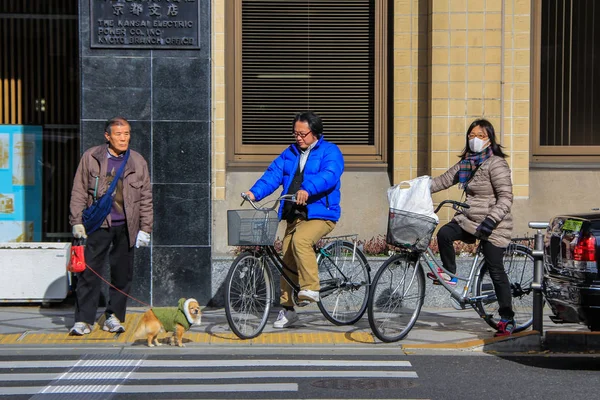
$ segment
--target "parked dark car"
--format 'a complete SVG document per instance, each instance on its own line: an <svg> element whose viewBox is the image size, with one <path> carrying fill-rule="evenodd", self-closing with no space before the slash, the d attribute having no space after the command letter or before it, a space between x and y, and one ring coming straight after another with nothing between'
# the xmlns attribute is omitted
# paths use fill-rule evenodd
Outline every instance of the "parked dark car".
<svg viewBox="0 0 600 400"><path fill-rule="evenodd" d="M600 331L600 276L598 272L598 260L600 256L600 212L594 213L556 216L551 220L546 232L544 243L544 290L545 298L554 313L553 321L557 323L567 322L585 324L593 331Z"/></svg>

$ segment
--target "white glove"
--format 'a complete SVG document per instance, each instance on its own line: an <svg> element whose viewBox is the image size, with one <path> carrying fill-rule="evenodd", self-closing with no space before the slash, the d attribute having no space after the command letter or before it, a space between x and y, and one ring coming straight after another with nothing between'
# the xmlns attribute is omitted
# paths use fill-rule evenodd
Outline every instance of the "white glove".
<svg viewBox="0 0 600 400"><path fill-rule="evenodd" d="M72 233L74 237L74 238L78 239L83 238L87 238L87 236L85 228L83 224L77 224L72 227Z"/></svg>
<svg viewBox="0 0 600 400"><path fill-rule="evenodd" d="M149 246L150 242L150 234L140 230L138 233L136 241L136 248Z"/></svg>

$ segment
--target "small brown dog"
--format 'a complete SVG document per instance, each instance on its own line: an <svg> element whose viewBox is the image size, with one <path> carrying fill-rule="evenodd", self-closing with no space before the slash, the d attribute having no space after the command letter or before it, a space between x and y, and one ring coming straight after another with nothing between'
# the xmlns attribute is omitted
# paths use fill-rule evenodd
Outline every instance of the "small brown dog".
<svg viewBox="0 0 600 400"><path fill-rule="evenodd" d="M188 299L182 298L178 300L178 307L156 307L151 309L144 313L134 335L137 338L146 338L148 347L159 346L161 345L157 338L158 334L163 331L168 332L173 332L173 336L170 339L169 344L181 347L185 347L183 343L183 336L184 332L190 329L191 325L200 325L201 321L201 311L199 303L193 298Z"/></svg>

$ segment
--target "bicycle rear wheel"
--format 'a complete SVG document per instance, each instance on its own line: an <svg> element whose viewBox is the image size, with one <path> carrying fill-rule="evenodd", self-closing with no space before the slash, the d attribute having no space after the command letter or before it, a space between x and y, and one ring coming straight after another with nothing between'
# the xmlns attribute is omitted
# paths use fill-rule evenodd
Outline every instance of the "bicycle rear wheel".
<svg viewBox="0 0 600 400"><path fill-rule="evenodd" d="M272 275L265 256L257 256L250 252L243 252L234 260L226 278L225 308L227 320L230 328L240 339L250 339L259 335L266 325L273 300L274 293Z"/></svg>
<svg viewBox="0 0 600 400"><path fill-rule="evenodd" d="M369 324L374 334L384 342L393 342L403 339L409 332L417 321L424 300L425 288L425 282L423 270L417 262L410 260L408 254L396 254L388 259L379 269L372 283L368 306L368 312Z"/></svg>
<svg viewBox="0 0 600 400"><path fill-rule="evenodd" d="M320 302L317 303L320 310L327 320L337 325L350 325L358 321L365 313L368 301L370 278L370 269L366 258L362 252L357 248L354 253L354 243L343 241L334 241L323 247L325 254L319 253L317 261L321 288L320 293Z"/></svg>
<svg viewBox="0 0 600 400"><path fill-rule="evenodd" d="M533 276L534 260L528 247L511 242L506 251L504 257L504 267L510 282L512 297L512 305L515 316L516 327L514 332L518 332L526 329L533 323L533 292L532 288ZM476 296L487 296L487 298L476 303L477 311L491 328L497 329L497 324L500 320L498 313L499 306L497 300L493 284L483 260L479 267L482 270L476 284Z"/></svg>

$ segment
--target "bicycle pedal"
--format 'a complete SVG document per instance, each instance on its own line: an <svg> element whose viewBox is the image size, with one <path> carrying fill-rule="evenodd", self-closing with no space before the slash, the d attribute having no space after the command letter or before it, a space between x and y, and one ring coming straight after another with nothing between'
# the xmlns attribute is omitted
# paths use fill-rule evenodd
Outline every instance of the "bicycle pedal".
<svg viewBox="0 0 600 400"><path fill-rule="evenodd" d="M299 300L296 305L299 307L303 307L307 306L311 304L311 302L307 300Z"/></svg>
<svg viewBox="0 0 600 400"><path fill-rule="evenodd" d="M428 272L427 277L429 279L433 281L431 282L435 285L439 285L441 286L442 284L439 279L436 278L434 274ZM457 278L452 278L454 279L446 280L445 282L450 285L454 286L456 285L458 281Z"/></svg>
<svg viewBox="0 0 600 400"><path fill-rule="evenodd" d="M435 285L442 286L442 284L439 280L434 278L429 278L432 280L432 284ZM451 285L455 285L455 283L453 283L450 281L446 281L447 284Z"/></svg>

